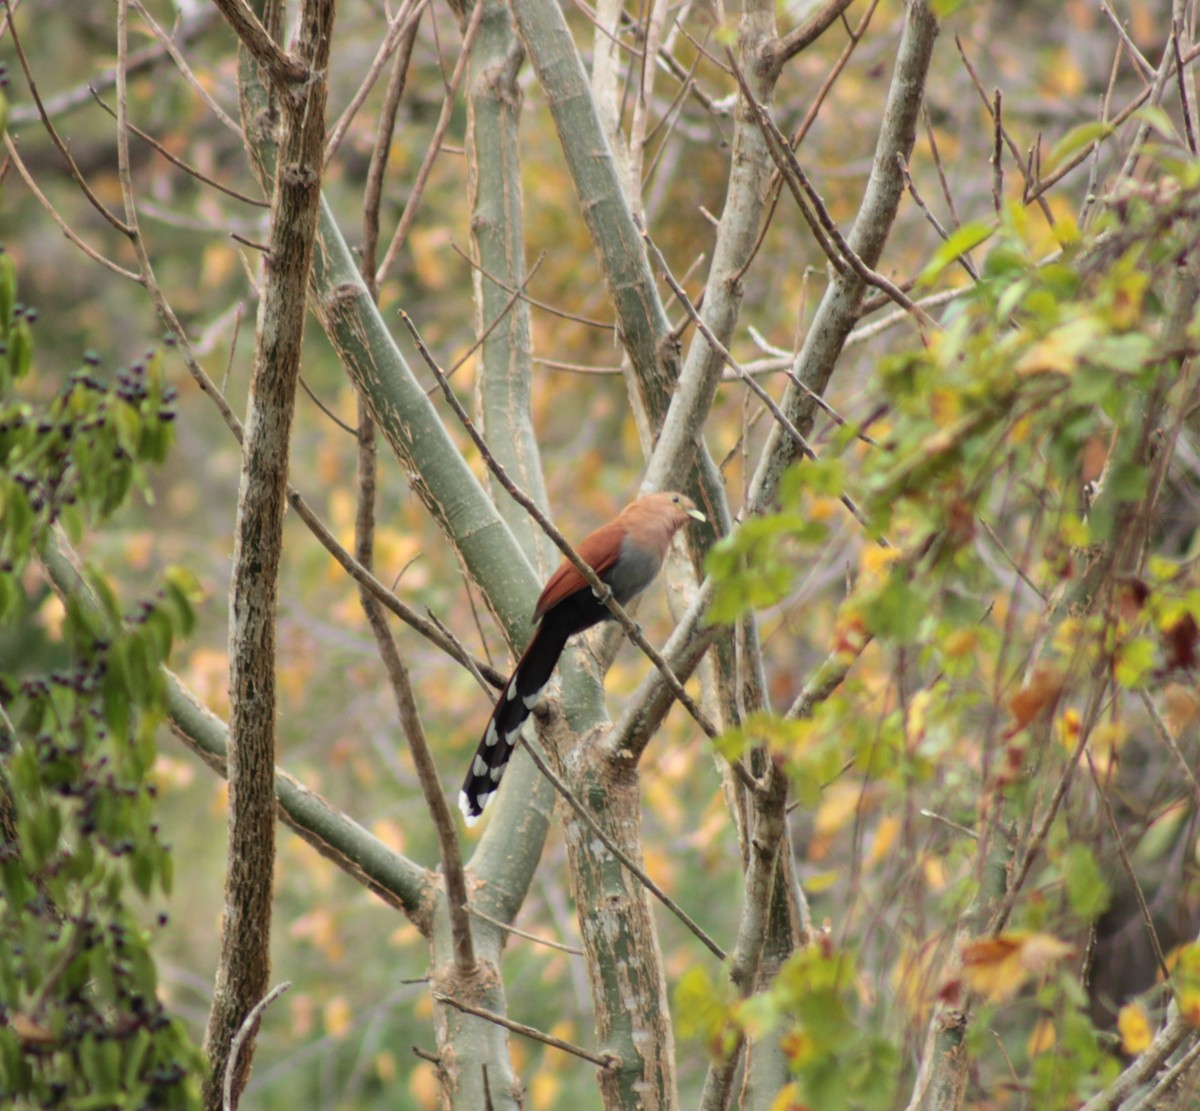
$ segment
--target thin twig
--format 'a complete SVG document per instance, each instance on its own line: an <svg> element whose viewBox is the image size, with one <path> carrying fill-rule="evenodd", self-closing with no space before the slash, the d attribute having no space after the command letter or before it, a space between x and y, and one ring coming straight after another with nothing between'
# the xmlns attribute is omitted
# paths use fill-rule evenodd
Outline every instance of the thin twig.
<svg viewBox="0 0 1200 1111"><path fill-rule="evenodd" d="M471 975L477 964L468 911L469 902L458 835L417 706L408 670L402 659L378 601L365 588L360 590L360 598L391 685L403 733L416 769L421 790L438 839L456 969L463 975ZM364 404L360 402L359 459L359 504L356 522L356 553L360 562L369 567L374 531L375 453L374 426Z"/></svg>
<svg viewBox="0 0 1200 1111"><path fill-rule="evenodd" d="M767 53L767 64L780 67L814 42L836 21L841 18L853 0L826 0L825 4L808 18L804 23L773 43Z"/></svg>
<svg viewBox="0 0 1200 1111"><path fill-rule="evenodd" d="M838 58L810 103L804 118L790 140L791 149L797 150L816 120L818 115L834 84L843 71L861 40L880 1L871 0L854 30L846 26L849 40ZM776 169L773 173L769 187L770 202L755 244L734 280L740 282L760 250L773 219L781 194L783 183L783 175Z"/></svg>
<svg viewBox="0 0 1200 1111"><path fill-rule="evenodd" d="M574 314L522 293L521 299L526 303L559 318L588 327L611 332L616 330L613 323ZM491 273L464 251L457 244L451 243L451 249L470 266L495 285L509 293L520 292Z"/></svg>
<svg viewBox="0 0 1200 1111"><path fill-rule="evenodd" d="M1142 74L1144 81L1153 78L1155 74L1155 70L1152 64L1147 60L1129 34L1125 26L1119 19L1107 0L1100 0L1100 9L1115 30L1123 46L1129 53L1134 62L1136 67Z"/></svg>
<svg viewBox="0 0 1200 1111"><path fill-rule="evenodd" d="M1157 736L1171 754L1182 775L1197 811L1200 812L1200 786L1187 759L1181 751L1148 691L1143 688L1139 692L1141 699L1151 718Z"/></svg>
<svg viewBox="0 0 1200 1111"><path fill-rule="evenodd" d="M363 195L363 229L360 262L360 269L367 289L373 301L378 301L377 252L383 186L399 105L405 91L412 54L419 26L419 15L406 25L405 33L394 56L393 67L378 118L376 137L372 150Z"/></svg>
<svg viewBox="0 0 1200 1111"><path fill-rule="evenodd" d="M961 221L949 186L929 111L927 104L922 104L922 119L934 164L937 172L942 193L955 226L961 226Z"/></svg>
<svg viewBox="0 0 1200 1111"><path fill-rule="evenodd" d="M1198 153L1197 138L1193 121L1191 101L1187 89L1187 79L1180 46L1180 27L1173 19L1171 40L1176 66L1176 75L1188 148L1193 156Z"/></svg>
<svg viewBox="0 0 1200 1111"><path fill-rule="evenodd" d="M821 198L796 158L789 143L775 124L768 111L754 97L732 51L727 51L730 64L763 134L772 157L818 242L835 268L843 272L847 264L863 282L880 290L912 314L920 327L936 330L937 324L889 279L870 268L850 245L830 215Z"/></svg>
<svg viewBox="0 0 1200 1111"><path fill-rule="evenodd" d="M414 10L407 2L392 20L372 63L349 103L330 132L325 145L325 163L329 163L336 154L353 120L375 84L384 66L397 48L402 36L414 31L419 20L430 0L418 0Z"/></svg>
<svg viewBox="0 0 1200 1111"><path fill-rule="evenodd" d="M238 123L229 116L214 99L206 86L193 71L176 43L148 12L139 0L131 0L132 5L169 55L180 73L217 119L239 139L244 138L242 130Z"/></svg>
<svg viewBox="0 0 1200 1111"><path fill-rule="evenodd" d="M459 87L465 74L470 51L486 5L481 2L475 5L464 33L460 54L452 73L439 116L428 149L412 185L403 213L378 269L378 282L385 281L414 221L434 163L441 150L441 143L452 117Z"/></svg>
<svg viewBox="0 0 1200 1111"><path fill-rule="evenodd" d="M521 742L542 775L549 781L589 828L622 865L632 874L720 960L724 960L726 954L720 947L679 905L615 844L583 804L577 799L563 780L553 771L545 757L531 741L522 733L520 737Z"/></svg>
<svg viewBox="0 0 1200 1111"><path fill-rule="evenodd" d="M447 377L453 376L482 345L508 314L516 302L522 298L524 290L544 261L546 256L544 251L539 254L516 290L511 293L508 299L492 320L482 331L472 344L451 366L447 373Z"/></svg>
<svg viewBox="0 0 1200 1111"><path fill-rule="evenodd" d="M269 199L256 198L225 185L204 173L175 154L152 135L129 123L129 130L135 135L150 146L163 157L195 179L237 200L252 206L263 208L270 208ZM96 91L89 86L89 90L96 103L115 120L116 111L104 101Z"/></svg>
<svg viewBox="0 0 1200 1111"><path fill-rule="evenodd" d="M804 455L815 462L819 456L788 417L782 411L774 400L742 367L706 324L683 289L674 279L661 253L644 228L642 234L643 241L667 283L709 345L763 403L774 418L793 440ZM841 492L838 498L866 531L870 532L870 526L865 516L848 494ZM883 547L891 547L885 537L875 536L876 541Z"/></svg>
<svg viewBox="0 0 1200 1111"><path fill-rule="evenodd" d="M115 67L110 67L84 83L49 97L44 102L46 112L52 117L63 115L84 105L100 91L115 85L116 77ZM178 22L173 35L178 42L187 43L209 31L219 17L214 9L198 9L196 14ZM165 46L159 43L129 53L126 70L129 76L151 69L170 55ZM40 115L36 106L14 105L10 115L10 126L21 126L36 121Z"/></svg>
<svg viewBox="0 0 1200 1111"><path fill-rule="evenodd" d="M911 175L909 167L902 153L897 151L897 163L904 179L905 184L914 201L938 234L944 240L949 240L950 234L937 217L928 207L919 192ZM963 267L973 280L978 281L979 275L967 252L963 252L956 256L956 261Z"/></svg>
<svg viewBox="0 0 1200 1111"><path fill-rule="evenodd" d="M1020 862L1014 867L1007 891L988 924L986 933L994 937L999 935L1007 924L1025 882L1057 816L1062 801L1073 778L1101 708L1105 683L1096 680L1089 706L1077 741L1057 782L1041 818L1033 832Z"/></svg>
<svg viewBox="0 0 1200 1111"><path fill-rule="evenodd" d="M576 947L571 946L527 932L491 916L474 906L469 904L468 909L470 914L481 919L506 932L544 946L576 956L584 956L583 951Z"/></svg>
<svg viewBox="0 0 1200 1111"><path fill-rule="evenodd" d="M918 811L921 815L944 825L958 833L976 841L980 838L978 833L934 811L923 808Z"/></svg>
<svg viewBox="0 0 1200 1111"><path fill-rule="evenodd" d="M1088 179L1078 221L1080 228L1086 227L1090 211L1097 201L1097 191L1100 167L1100 144L1095 144L1091 155ZM1115 51L1109 78L1104 94L1100 102L1099 119L1101 123L1108 123L1112 99L1120 69L1120 65L1124 50L1123 44L1119 42Z"/></svg>
<svg viewBox="0 0 1200 1111"><path fill-rule="evenodd" d="M964 65L983 104L994 126L1000 128L1000 135L1010 151L1019 171L1024 172L1020 149L999 120L994 112L992 100L988 95L977 73L967 55L960 37L956 33L955 42ZM1048 224L1055 225L1053 215L1039 188L1040 183L1024 179L1024 203L1036 201L1039 205Z"/></svg>
<svg viewBox="0 0 1200 1111"><path fill-rule="evenodd" d="M1115 844L1121 862L1131 886L1151 948L1154 954L1160 977L1167 984L1171 984L1171 971L1167 964L1150 909L1125 845L1107 791L1101 781L1090 751L1085 751L1090 775Z"/></svg>
<svg viewBox="0 0 1200 1111"><path fill-rule="evenodd" d="M267 1008L292 986L290 981L283 981L262 998L248 1013L232 1041L223 1077L222 1104L224 1111L235 1111L233 1096L233 1081L242 1046Z"/></svg>
<svg viewBox="0 0 1200 1111"><path fill-rule="evenodd" d="M245 0L214 0L215 5L235 32L242 45L264 70L277 91L287 94L292 84L305 82L310 76L306 66L277 43ZM138 10L145 14L139 0L132 0Z"/></svg>
<svg viewBox="0 0 1200 1111"><path fill-rule="evenodd" d="M92 190L46 112L15 25L10 0L3 0L11 39L30 92L42 122L54 145L65 161L72 177L92 207L116 230L127 237L133 234L132 228L122 221L103 204Z"/></svg>
<svg viewBox="0 0 1200 1111"><path fill-rule="evenodd" d="M619 1069L621 1065L621 1059L613 1053L598 1054L496 1013L436 991L431 994L436 1002L452 1007L462 1012L486 1020L530 1039L579 1057L607 1070Z"/></svg>
<svg viewBox="0 0 1200 1111"><path fill-rule="evenodd" d="M1041 197L1066 176L1090 157L1104 139L1097 139L1089 143L1045 178L1040 178L1029 199L1033 200ZM1154 87L1144 89L1135 97L1110 121L1112 126L1110 134L1134 115L1155 93ZM1183 56L1183 64L1187 66L1200 57L1200 44L1189 49Z"/></svg>
<svg viewBox="0 0 1200 1111"><path fill-rule="evenodd" d="M81 250L85 255L105 268L121 277L139 284L145 284L142 276L118 265L87 244L68 224L41 190L21 158L11 133L4 131L4 143L12 164L29 190L58 226L66 238Z"/></svg>
<svg viewBox="0 0 1200 1111"><path fill-rule="evenodd" d="M998 219L1002 216L1003 193L1003 163L1002 165L1004 131L1002 121L1002 95L1000 89L996 87L991 112L993 120L993 152L991 157L992 169L992 194L994 210Z"/></svg>

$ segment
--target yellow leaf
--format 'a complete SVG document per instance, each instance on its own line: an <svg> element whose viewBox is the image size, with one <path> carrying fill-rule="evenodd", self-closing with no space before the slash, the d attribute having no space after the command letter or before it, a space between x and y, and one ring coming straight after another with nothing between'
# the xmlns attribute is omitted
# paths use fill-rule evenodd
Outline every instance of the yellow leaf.
<svg viewBox="0 0 1200 1111"><path fill-rule="evenodd" d="M1050 1051L1056 1043L1056 1031L1053 1023L1050 1019L1043 1017L1038 1019L1028 1039L1026 1048L1027 1054L1031 1057Z"/></svg>
<svg viewBox="0 0 1200 1111"><path fill-rule="evenodd" d="M973 652L978 644L978 632L973 628L965 628L951 632L945 639L943 643L943 651L949 657L955 659L963 657Z"/></svg>
<svg viewBox="0 0 1200 1111"><path fill-rule="evenodd" d="M993 938L985 938L970 942L963 948L963 975L969 986L994 1002L1001 1002L1015 995L1029 979L1042 975L1055 962L1070 952L1070 947L1053 935L1013 931Z"/></svg>
<svg viewBox="0 0 1200 1111"><path fill-rule="evenodd" d="M862 798L862 788L860 784L851 781L841 780L830 785L823 793L821 802L814 820L814 831L817 837L826 838L842 829L853 819Z"/></svg>
<svg viewBox="0 0 1200 1111"><path fill-rule="evenodd" d="M796 1084L792 1082L782 1088L771 1104L770 1111L800 1111L802 1105L799 1101L799 1092Z"/></svg>
<svg viewBox="0 0 1200 1111"><path fill-rule="evenodd" d="M374 1064L376 1073L381 1080L389 1084L394 1081L397 1075L398 1068L395 1056L391 1051L383 1050L376 1054Z"/></svg>
<svg viewBox="0 0 1200 1111"><path fill-rule="evenodd" d="M533 1076L530 1086L530 1103L534 1111L547 1111L560 1105L558 1101L561 1093L562 1083L560 1077L554 1073L543 1070Z"/></svg>
<svg viewBox="0 0 1200 1111"><path fill-rule="evenodd" d="M834 886L842 874L836 870L827 870L807 877L805 881L805 891L810 894L817 894L825 891Z"/></svg>
<svg viewBox="0 0 1200 1111"><path fill-rule="evenodd" d="M900 821L894 816L889 815L882 818L876 830L875 835L865 861L866 868L871 869L889 854L894 844L900 828Z"/></svg>
<svg viewBox="0 0 1200 1111"><path fill-rule="evenodd" d="M926 884L930 891L934 893L940 893L945 890L949 882L945 860L941 857L932 856L924 858L921 864Z"/></svg>
<svg viewBox="0 0 1200 1111"><path fill-rule="evenodd" d="M1015 368L1018 374L1025 376L1056 373L1066 375L1072 373L1084 352L1095 341L1096 329L1090 321L1082 320L1060 326L1032 345L1018 361Z"/></svg>
<svg viewBox="0 0 1200 1111"><path fill-rule="evenodd" d="M901 550L895 547L883 548L876 545L865 545L860 556L860 568L863 579L867 581L879 581L886 573L888 568L901 557Z"/></svg>
<svg viewBox="0 0 1200 1111"><path fill-rule="evenodd" d="M1123 1052L1131 1056L1140 1055L1152 1042L1152 1033L1150 1024L1144 1009L1136 1002L1124 1006L1120 1009L1118 1017L1118 1029L1121 1035Z"/></svg>
<svg viewBox="0 0 1200 1111"><path fill-rule="evenodd" d="M352 1024L353 1017L349 1001L343 996L339 995L332 998L325 1006L323 1010L323 1024L327 1034L336 1039L340 1039L348 1033Z"/></svg>
<svg viewBox="0 0 1200 1111"><path fill-rule="evenodd" d="M1068 751L1074 751L1079 738L1081 726L1081 719L1077 709L1069 708L1059 718L1057 724L1057 731L1063 747Z"/></svg>
<svg viewBox="0 0 1200 1111"><path fill-rule="evenodd" d="M806 512L809 519L813 521L826 521L840 516L844 512L842 504L838 497L813 497L808 503Z"/></svg>
<svg viewBox="0 0 1200 1111"><path fill-rule="evenodd" d="M409 1089L416 1102L416 1107L433 1111L440 1106L440 1087L435 1066L430 1062L421 1060L410 1072L408 1084Z"/></svg>

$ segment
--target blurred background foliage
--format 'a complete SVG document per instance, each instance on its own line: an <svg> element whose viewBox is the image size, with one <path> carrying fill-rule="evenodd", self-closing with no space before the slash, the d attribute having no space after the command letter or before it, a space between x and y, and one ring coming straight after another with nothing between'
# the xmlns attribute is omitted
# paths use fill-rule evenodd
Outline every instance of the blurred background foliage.
<svg viewBox="0 0 1200 1111"><path fill-rule="evenodd" d="M924 712L904 683L905 614L945 623L933 631L949 679L983 666L1008 617L1001 604L984 624L953 611L953 598L880 596L864 621L883 634L821 716L837 725L805 751L794 840L816 920L859 951L857 990L910 1017L910 1040L890 1051L912 1058L942 951L907 944L938 932L928 919L969 900L974 868L963 841L919 816L922 806L971 825L978 768L963 715L926 723L923 747L837 778L841 765ZM265 1018L248 1106L362 1109L437 1106L435 1069L412 1049L433 1050L426 946L414 928L287 832L278 859L274 975L295 985ZM574 319L534 308L535 417L558 526L579 537L635 493L641 461L605 292L541 93L526 69L522 149L527 259L544 256L528 294ZM355 587L292 516L287 525L280 607L280 764L414 860L434 862L437 850ZM1081 0L982 1L952 6L939 41L911 172L926 201L944 213L933 141L961 224L993 216L992 122L956 47L956 37L987 90L1004 89L1004 119L1024 151L1042 136L1043 150L1095 115L1113 68L1114 32L1097 5ZM237 447L216 413L168 350L163 368L178 392L175 446L144 495L81 546L131 602L170 565L185 565L200 582L196 630L176 648L172 666L216 714L226 715L226 594L239 462ZM241 411L251 362L259 252L234 238L265 241L265 209L214 191L135 139L134 173L144 231L159 279L212 377ZM162 342L158 321L139 286L112 276L70 243L10 167L4 181L0 234L20 273L23 299L37 306L39 367L74 366L83 350L98 351L101 378ZM222 902L225 785L162 730L155 772L160 827L176 861L174 892L145 911L169 913L155 940L164 1002L200 1036L207 1011ZM649 873L723 939L735 933L740 856L707 742L677 713L644 766L645 847ZM114 41L110 6L27 0L15 14L39 91L98 197L120 210L113 120L83 87L111 106ZM445 366L474 342L462 107L458 108L395 275L380 290L385 319L407 310ZM760 613L772 705L786 708L836 637L849 567L901 589L818 479L810 477L805 513L829 524L819 543L795 549L785 587ZM728 169L732 81L682 40L676 53L725 115L686 98L653 159L645 193L648 226L678 276L710 252ZM883 0L801 147L801 159L842 225L854 215L868 171L903 6ZM459 568L392 461L381 457L377 573L419 609L429 608L469 646L506 664L501 637L479 613ZM291 481L352 547L354 454L355 398L319 328L309 325L303 374L312 399L299 398ZM793 205L784 198L750 270L734 355L749 365L793 349L825 284L825 264ZM130 118L170 151L230 189L259 196L240 141L169 62L157 61L130 81ZM460 39L450 11L435 3L422 21L389 164L383 227L393 227L428 145ZM863 337L845 351L828 399L853 422L890 401L897 413L876 434L925 435L903 423L928 415L931 394L914 365L888 359L916 344L906 324ZM586 1044L591 1030L583 966L575 957L515 938L504 959L513 1017ZM476 742L488 708L471 679L404 630L400 640L449 790ZM9 50L11 133L46 199L80 237L122 266L133 266L131 249L83 200L39 122ZM1111 735L1141 777L1124 826L1131 847L1171 826L1154 859L1189 857L1192 817L1167 756L1131 744L1150 729L1136 719ZM198 84L237 120L235 37L204 4L145 0L145 12L178 34ZM1001 190L1025 216L1011 238L1031 261L1055 252L1085 203L1087 163L1037 205L1020 210L1021 175L1008 159ZM735 506L768 423L737 384L724 386L705 430ZM533 1111L598 1104L590 1066L515 1038L512 1051ZM40 667L65 616L40 575L27 571L22 609L0 629L0 672ZM339 6L330 101L331 126L357 87L383 32L382 4L345 0ZM349 241L355 242L382 81L355 117L324 185ZM1073 874L1075 925L1102 909L1117 874L1087 883L1103 840L1096 814L1079 811L1070 840L1097 848L1083 863L1065 841L1051 846L1045 890ZM519 926L568 943L576 940L561 839L553 834ZM773 110L781 129L794 132L848 39L836 28L786 67ZM881 269L901 279L920 272L939 242L916 205L906 198ZM684 1009L713 997L695 978L696 945L671 916L659 916L666 966ZM686 1016L678 1049L684 1104L695 1103L712 1030ZM1131 38L1156 64L1168 31L1166 5L1120 5ZM1179 482L1170 545L1183 559L1193 557L1197 498ZM645 674L646 662L626 647L607 679L613 704ZM817 956L789 982L840 1000L849 987L821 970ZM838 441L829 421L812 438L852 468L865 449ZM697 39L729 37L706 4L686 17ZM1143 83L1126 58L1116 76L1112 103L1125 104ZM43 371L20 385L26 398L49 398L63 383ZM1168 692L1182 734L1196 714L1193 691ZM1071 1009L1060 994L1029 1000L1034 1018ZM1031 1018L1020 1055L1054 1044ZM583 11L568 12L585 57L593 30ZM781 25L793 26L809 5L793 0L780 6ZM473 393L473 359L454 379L465 400ZM642 619L662 638L662 606L646 607ZM960 404L968 385L943 382L946 404ZM156 40L134 19L135 48L153 49ZM659 117L676 90L660 81ZM1097 162L1100 181L1114 169L1106 150ZM760 379L777 395L779 370ZM948 354L939 371L964 373ZM967 282L952 268L942 286Z"/></svg>

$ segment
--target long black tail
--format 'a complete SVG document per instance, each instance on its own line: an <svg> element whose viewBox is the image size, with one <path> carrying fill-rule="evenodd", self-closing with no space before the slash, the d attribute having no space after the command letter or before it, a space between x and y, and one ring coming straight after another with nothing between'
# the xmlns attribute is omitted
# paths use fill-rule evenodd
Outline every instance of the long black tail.
<svg viewBox="0 0 1200 1111"><path fill-rule="evenodd" d="M517 741L519 732L550 678L572 630L564 630L559 622L543 622L537 630L500 695L460 792L459 805L468 826L473 826L497 789Z"/></svg>

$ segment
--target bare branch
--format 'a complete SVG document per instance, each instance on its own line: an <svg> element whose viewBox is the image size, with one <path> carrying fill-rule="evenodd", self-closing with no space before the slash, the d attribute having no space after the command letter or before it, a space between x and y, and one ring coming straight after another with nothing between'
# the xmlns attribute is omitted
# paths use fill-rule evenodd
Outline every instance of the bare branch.
<svg viewBox="0 0 1200 1111"><path fill-rule="evenodd" d="M262 1014L271 1004L290 988L291 981L283 981L262 998L247 1015L231 1044L224 1073L222 1089L224 1111L235 1111L236 1107L233 1089L234 1074L243 1044L256 1028Z"/></svg>
<svg viewBox="0 0 1200 1111"><path fill-rule="evenodd" d="M160 44L170 57L183 77L222 125L242 139L242 129L219 105L188 63L174 38L166 32L146 9L140 0L129 0L132 6L158 39Z"/></svg>
<svg viewBox="0 0 1200 1111"><path fill-rule="evenodd" d="M4 0L7 23L14 48L42 122L54 145L65 161L72 177L94 209L113 227L125 236L131 236L134 230L110 212L93 192L66 146L58 134L45 110L14 22L10 0Z"/></svg>
<svg viewBox="0 0 1200 1111"><path fill-rule="evenodd" d="M444 795L434 759L420 717L407 668L401 657L378 600L365 588L360 588L360 598L391 685L403 732L415 765L422 793L438 839L456 967L461 975L469 977L476 969L476 957L468 913L468 896L456 826ZM374 424L364 404L359 402L358 452L358 511L356 515L356 555L363 567L371 567L374 545L377 460Z"/></svg>
<svg viewBox="0 0 1200 1111"><path fill-rule="evenodd" d="M430 0L416 0L415 7L407 0L392 20L372 63L350 102L331 130L325 146L325 160L327 164L335 156L353 120L375 84L383 68L399 46L403 64L393 68L393 82L399 73L401 92L408 59L420 19ZM380 117L381 123L380 132L390 139L399 93L394 97L389 89L387 103ZM391 125L383 128L390 115Z"/></svg>
<svg viewBox="0 0 1200 1111"><path fill-rule="evenodd" d="M723 960L726 954L709 935L626 854L612 840L597 822L584 804L577 799L566 784L553 770L535 744L522 733L521 742L540 772L554 787L590 830L628 871L696 936L719 960Z"/></svg>
<svg viewBox="0 0 1200 1111"><path fill-rule="evenodd" d="M706 341L719 356L739 377L760 400L775 419L793 439L800 451L805 457L815 461L819 458L805 438L782 411L771 397L737 361L711 331L692 304L686 293L673 278L661 253L643 230L643 239L676 297L684 307ZM870 530L869 524L862 512L848 494L842 492L838 498L864 529ZM885 548L890 546L885 537L875 536L876 542Z"/></svg>
<svg viewBox="0 0 1200 1111"><path fill-rule="evenodd" d="M434 163L441 151L442 141L451 119L458 91L465 72L473 41L478 30L484 7L483 2L477 2L464 32L461 50L450 80L428 149L412 185L402 216L379 266L377 280L381 283L386 280L416 216L422 196Z"/></svg>
<svg viewBox="0 0 1200 1111"><path fill-rule="evenodd" d="M4 144L12 163L16 167L18 174L38 202L44 208L61 230L66 238L76 246L89 258L121 277L139 284L145 284L142 275L125 269L109 259L87 244L66 222L38 186L21 158L17 147L10 133L6 131L4 135Z"/></svg>
<svg viewBox="0 0 1200 1111"><path fill-rule="evenodd" d="M765 59L770 66L777 70L819 38L849 7L853 0L826 0L823 6L816 11L802 24L777 41L768 51Z"/></svg>
<svg viewBox="0 0 1200 1111"><path fill-rule="evenodd" d="M215 5L237 35L243 46L266 72L273 85L282 93L289 93L293 85L306 81L310 75L309 67L282 48L263 25L245 0L214 0Z"/></svg>
<svg viewBox="0 0 1200 1111"><path fill-rule="evenodd" d="M596 1054L532 1027L512 1020L504 1016L435 991L432 994L435 1001L454 1008L464 1013L481 1018L523 1036L589 1061L603 1069L620 1068L621 1060L614 1054Z"/></svg>
<svg viewBox="0 0 1200 1111"><path fill-rule="evenodd" d="M214 1068L204 1090L205 1106L218 1107L216 1077L223 1076L231 1037L264 991L269 973L274 853L275 648L278 577L287 486L288 456L319 207L327 88L326 82L335 0L305 0L300 15L297 47L300 73L317 75L293 95L280 96L282 120L271 209L270 262L264 282L240 481L230 594L229 649L230 730L228 852L221 953L204 1045ZM235 1100L247 1082L253 1046L235 1063L232 1089ZM128 177L127 133L121 126L122 178ZM126 118L124 80L118 83L118 110L122 126ZM223 0L223 10L245 6ZM256 32L267 33L254 18Z"/></svg>
<svg viewBox="0 0 1200 1111"><path fill-rule="evenodd" d="M363 197L363 231L361 249L361 267L364 281L373 300L378 301L377 260L380 210L383 192L383 183L399 106L405 90L412 53L419 27L419 15L424 9L423 5L411 21L405 23L405 33L394 56L392 70L379 115L375 141L372 150Z"/></svg>
<svg viewBox="0 0 1200 1111"><path fill-rule="evenodd" d="M769 149L784 180L788 185L815 238L837 270L844 274L846 264L866 283L881 290L913 315L921 327L936 328L936 324L908 296L886 277L871 269L844 237L793 153L791 147L764 107L755 101L734 55L729 51L731 65L763 131Z"/></svg>

